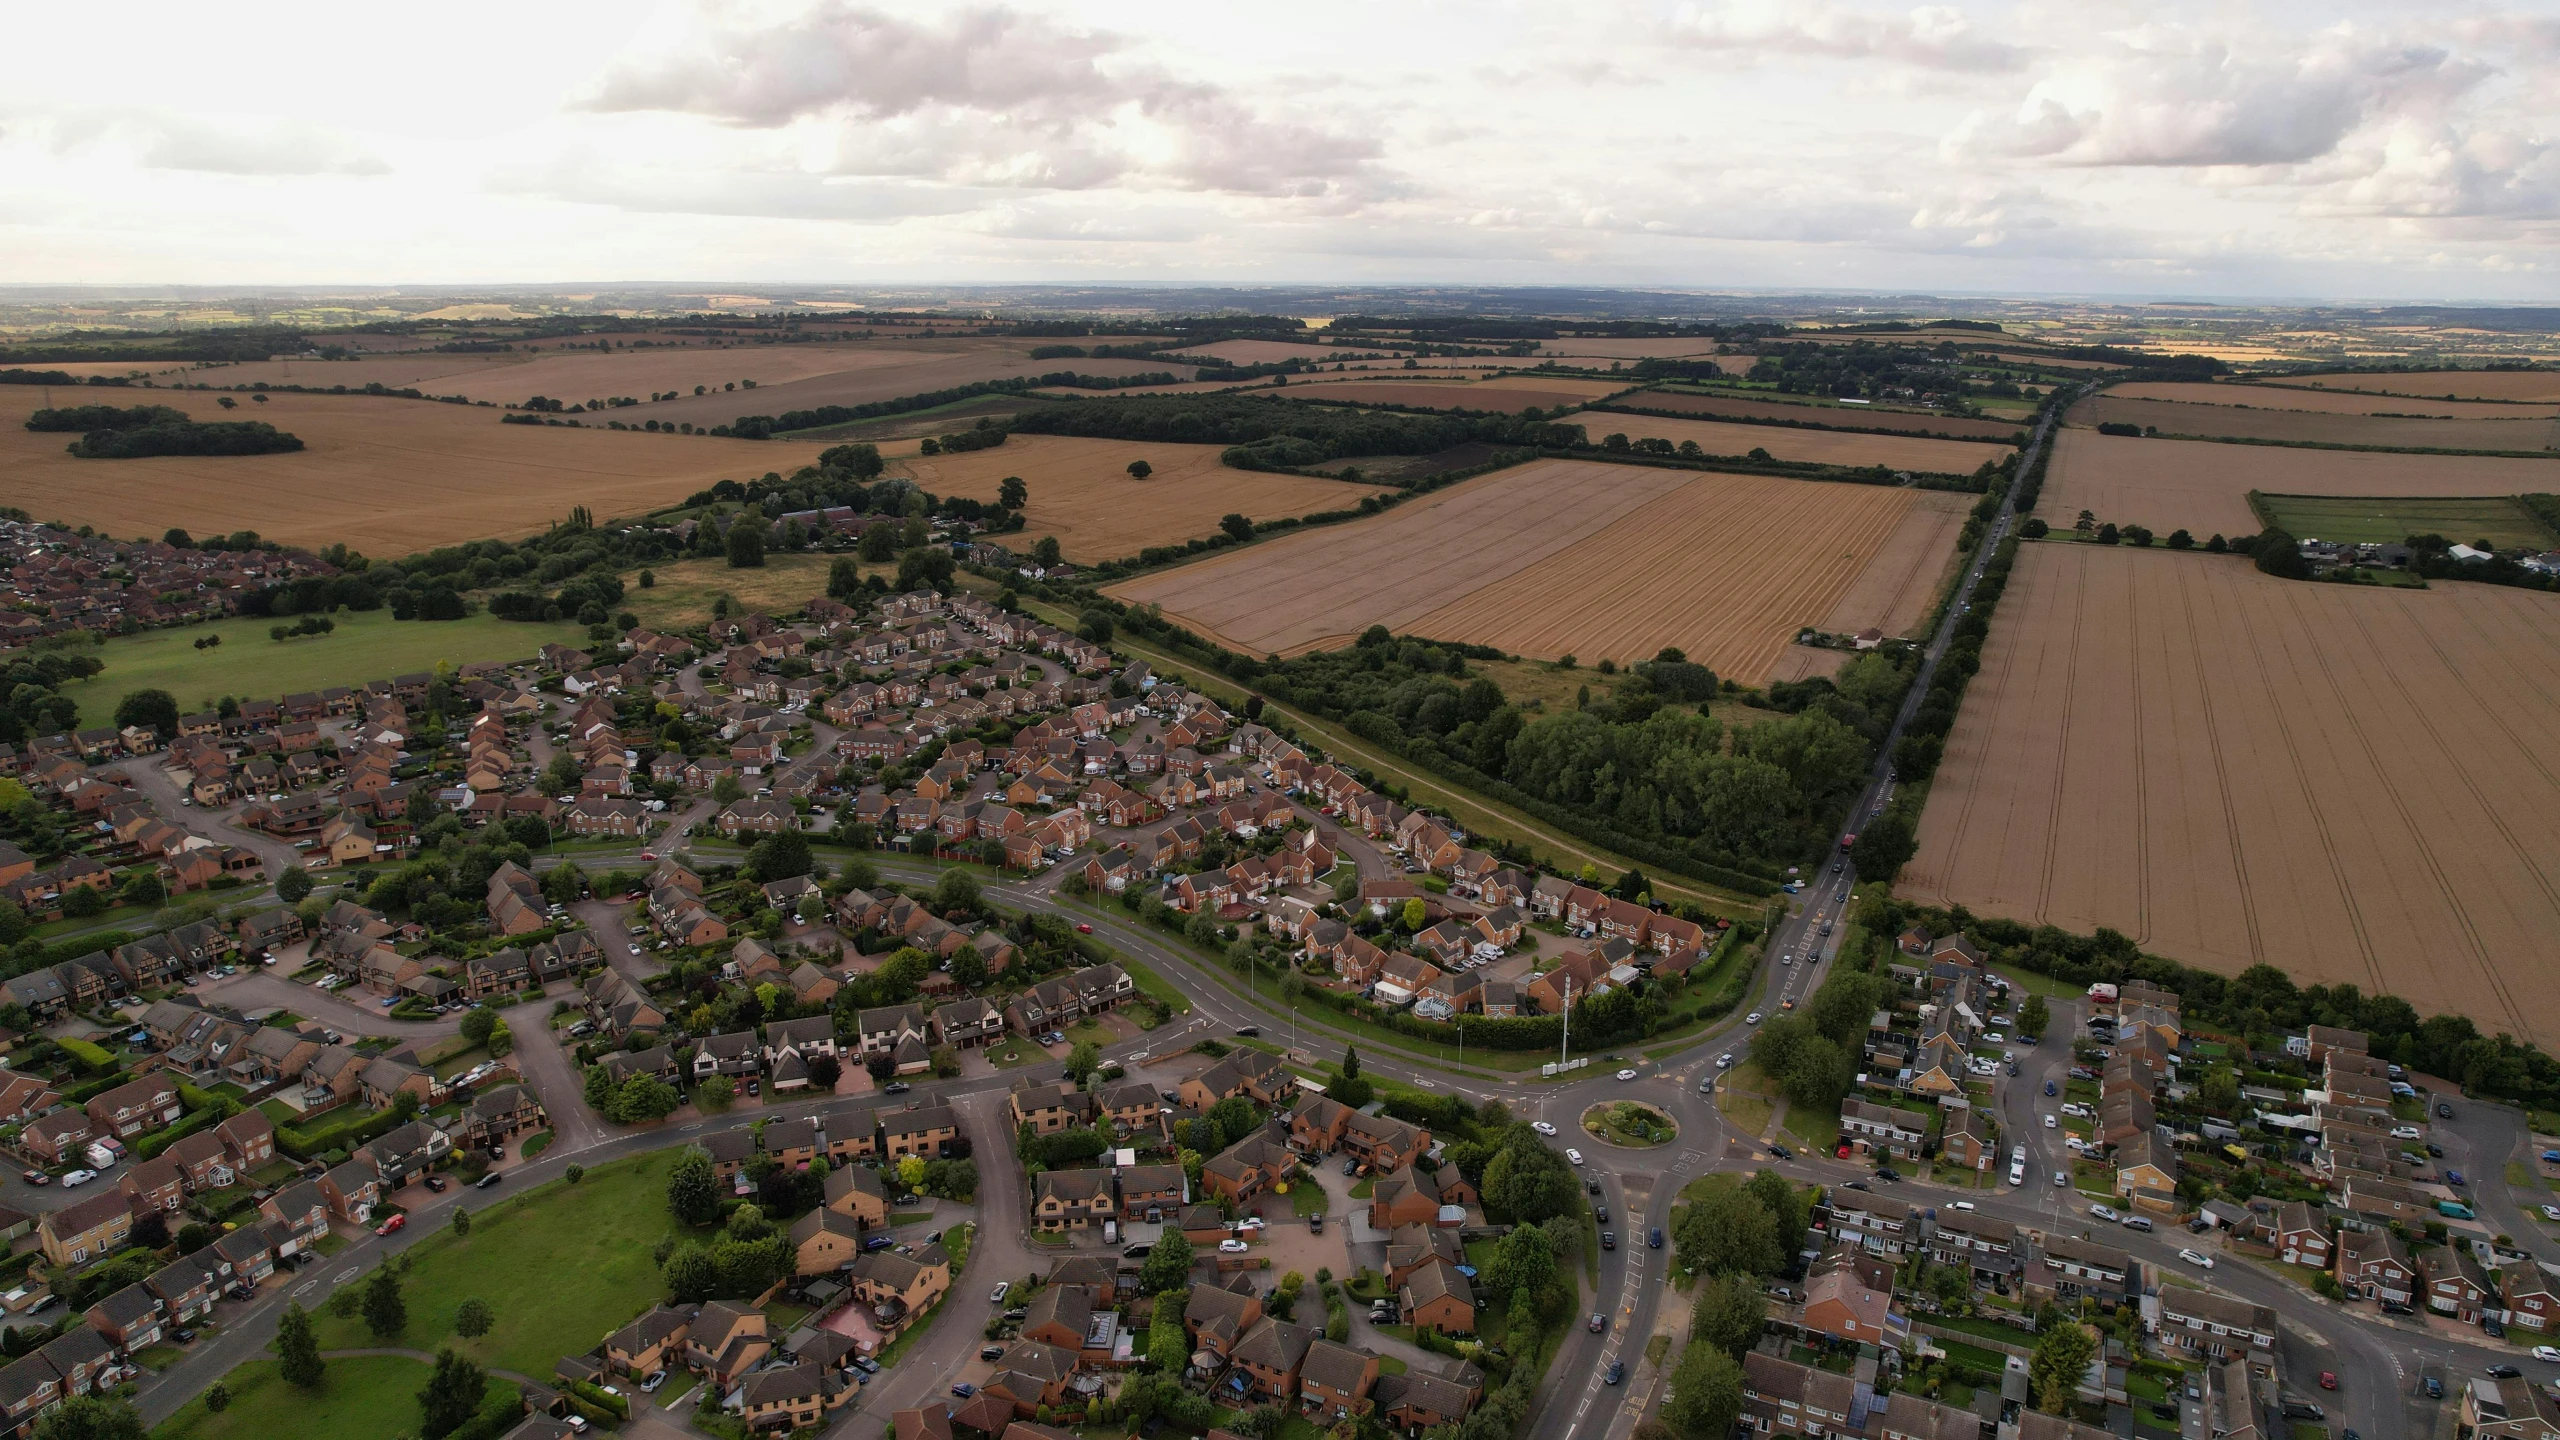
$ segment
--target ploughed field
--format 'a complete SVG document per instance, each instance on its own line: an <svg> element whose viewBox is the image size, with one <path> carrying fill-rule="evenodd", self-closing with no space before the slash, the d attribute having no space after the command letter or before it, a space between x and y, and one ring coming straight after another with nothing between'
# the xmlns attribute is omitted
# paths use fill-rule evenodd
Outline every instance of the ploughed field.
<svg viewBox="0 0 2560 1440"><path fill-rule="evenodd" d="M2451 371L2332 374L2294 377L2291 382L2307 388L2441 400L2451 399L2520 402L2539 404L2560 402L2560 372L2536 371L2455 370Z"/></svg>
<svg viewBox="0 0 2560 1440"><path fill-rule="evenodd" d="M2012 442L2026 428L2017 422L1984 418L1947 416L1921 411L1790 402L1786 400L1684 391L1648 390L1621 397L1614 403L1649 410L1669 411L1705 419L1796 421L1807 426Z"/></svg>
<svg viewBox="0 0 2560 1440"><path fill-rule="evenodd" d="M1678 444L1693 440L1710 456L1746 456L1753 449L1764 449L1775 459L1862 468L1881 464L1898 470L1965 474L2009 454L2009 446L1971 441L1919 438L1910 436L1755 425L1709 420L1695 420L1594 410L1567 417L1584 425L1588 437L1597 442L1616 432L1634 439L1659 438Z"/></svg>
<svg viewBox="0 0 2560 1440"><path fill-rule="evenodd" d="M133 398L180 407L196 420L259 419L302 438L304 451L268 455L85 460L64 453L71 435L26 431L22 421L39 405L36 393L16 397L20 407L0 414L0 503L24 508L37 519L92 524L112 534L158 536L173 525L203 535L247 529L290 544L314 547L342 541L372 556L395 556L478 538L524 536L586 505L600 521L672 505L723 478L747 479L812 463L820 446L786 441L761 442L633 431L503 424L496 409L387 398L286 394L224 412L209 394L152 392Z"/></svg>
<svg viewBox="0 0 2560 1440"><path fill-rule="evenodd" d="M2124 398L2104 394L2074 405L2070 419L2083 424L2125 423L2154 428L2165 436L2251 439L2302 445L2340 445L2439 450L2548 451L2560 445L2560 419L2521 414L2521 407L2506 407L2509 417L2444 419L2333 413Z"/></svg>
<svg viewBox="0 0 2560 1440"><path fill-rule="evenodd" d="M2549 984L2550 936L2560 924L2560 595L2446 582L2424 591L2277 581L2235 557L2052 543L2025 546L1921 821L1918 853L1897 886L1905 896L2082 932L2108 925L2161 954L2230 973L2264 961L2306 982L2349 982L2548 1044L2560 1041L2560 988Z"/></svg>
<svg viewBox="0 0 2560 1440"><path fill-rule="evenodd" d="M1852 592L1862 593L1860 629L1925 611L1938 570L1924 553L1932 533L1951 545L1946 505L1968 499L1900 488L1550 459L1483 476L1365 520L1313 529L1110 587L1117 599L1160 605L1169 618L1247 653L1295 653L1344 645L1373 623L1428 637L1485 644L1534 658L1644 660L1668 645L1747 684L1764 680L1800 628L1838 617Z"/></svg>
<svg viewBox="0 0 2560 1440"><path fill-rule="evenodd" d="M1128 557L1148 548L1215 534L1224 515L1237 512L1257 521L1351 508L1381 487L1315 477L1231 469L1219 463L1223 447L1017 433L995 448L928 457L917 455L892 461L891 474L903 474L933 494L995 501L1005 477L1019 476L1028 490L1024 531L997 539L1023 555L1041 535L1056 536L1064 557L1083 564ZM1142 460L1153 468L1150 477L1140 481L1126 473L1130 462Z"/></svg>
<svg viewBox="0 0 2560 1440"><path fill-rule="evenodd" d="M2560 461L2505 457L2416 455L2100 435L2091 429L2063 430L2036 514L2058 528L2069 528L2083 508L2093 512L2099 522L2143 525L2163 535L2182 527L2198 536L2255 534L2261 527L2245 499L2250 491L2303 495L2423 497L2494 496L2549 491L2560 481Z"/></svg>

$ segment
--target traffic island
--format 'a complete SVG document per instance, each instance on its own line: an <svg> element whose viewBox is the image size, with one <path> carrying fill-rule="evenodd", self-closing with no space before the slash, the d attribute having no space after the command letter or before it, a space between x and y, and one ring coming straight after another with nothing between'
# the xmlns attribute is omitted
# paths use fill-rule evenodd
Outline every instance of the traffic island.
<svg viewBox="0 0 2560 1440"><path fill-rule="evenodd" d="M1581 1126L1585 1134L1600 1142L1626 1148L1652 1148L1671 1143L1678 1137L1677 1125L1664 1111L1638 1101L1619 1101L1590 1106L1581 1116Z"/></svg>

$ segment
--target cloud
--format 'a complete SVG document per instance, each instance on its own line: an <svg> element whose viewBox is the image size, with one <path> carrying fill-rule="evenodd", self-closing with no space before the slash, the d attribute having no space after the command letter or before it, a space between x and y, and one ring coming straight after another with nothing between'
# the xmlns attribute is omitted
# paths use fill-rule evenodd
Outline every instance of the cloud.
<svg viewBox="0 0 2560 1440"><path fill-rule="evenodd" d="M2439 110L2487 78L2492 68L2439 47L2336 30L2294 46L2206 35L2181 27L2119 36L2095 54L2067 61L2035 83L2009 114L1976 112L1951 135L1948 148L1956 158L2022 158L2066 165L2191 167L2297 165L2330 154L2366 123L2402 114Z"/></svg>
<svg viewBox="0 0 2560 1440"><path fill-rule="evenodd" d="M1107 32L1074 29L1002 8L971 8L927 24L838 0L824 1L774 24L708 22L660 53L618 60L576 109L599 114L662 112L697 117L725 127L782 131L813 137L817 166L835 174L908 177L1012 188L1086 189L1120 185L1297 198L1368 199L1396 192L1399 183L1376 168L1384 148L1377 138L1330 126L1275 118L1222 87L1182 78L1132 53L1129 39Z"/></svg>
<svg viewBox="0 0 2560 1440"><path fill-rule="evenodd" d="M1962 11L1948 6L1923 6L1900 12L1825 3L1780 3L1776 0L1731 0L1724 4L1690 7L1674 18L1669 31L1674 42L1691 48L1749 55L1791 55L1850 60L1882 60L1930 69L1963 72L2006 72L2021 69L2031 56L2024 47L1983 34Z"/></svg>
<svg viewBox="0 0 2560 1440"><path fill-rule="evenodd" d="M634 212L829 221L886 226L913 219L966 214L990 203L986 192L945 185L882 180L845 181L795 172L635 165L586 154L566 154L548 161L500 166L486 177L486 189L497 194L535 196Z"/></svg>
<svg viewBox="0 0 2560 1440"><path fill-rule="evenodd" d="M32 140L62 154L108 150L120 151L144 168L250 176L385 175L392 167L348 132L295 119L198 114L181 116L143 109L82 109L21 117L9 126L11 135Z"/></svg>

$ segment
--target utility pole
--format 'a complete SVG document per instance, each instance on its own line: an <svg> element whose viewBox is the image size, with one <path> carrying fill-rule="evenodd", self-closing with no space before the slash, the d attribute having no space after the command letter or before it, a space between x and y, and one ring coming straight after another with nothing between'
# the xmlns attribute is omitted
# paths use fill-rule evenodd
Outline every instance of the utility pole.
<svg viewBox="0 0 2560 1440"><path fill-rule="evenodd" d="M1560 1072L1565 1063L1569 1062L1571 993L1571 978L1569 973L1564 982L1562 1039L1559 1066Z"/></svg>

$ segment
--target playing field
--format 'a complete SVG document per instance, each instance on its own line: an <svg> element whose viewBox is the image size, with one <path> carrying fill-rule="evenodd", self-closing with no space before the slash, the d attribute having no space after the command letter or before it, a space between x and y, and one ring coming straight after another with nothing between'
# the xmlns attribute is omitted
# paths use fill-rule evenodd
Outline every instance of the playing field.
<svg viewBox="0 0 2560 1440"><path fill-rule="evenodd" d="M1159 604L1170 617L1248 653L1293 653L1343 644L1370 626L1493 646L1533 658L1642 660L1668 645L1745 683L1759 683L1800 628L1830 616L1879 554L1889 549L1924 493L1907 489L1544 459L1468 482L1368 520L1310 531L1111 587L1121 600Z"/></svg>
<svg viewBox="0 0 2560 1440"><path fill-rule="evenodd" d="M2560 475L2560 462L2520 458L2412 455L2105 436L2077 427L2063 430L2036 513L2050 524L2067 529L2085 508L2101 522L2144 525L2162 534L2184 527L2198 536L2255 534L2260 527L2245 501L2249 490L2304 495L2429 497L2510 495L2551 490Z"/></svg>
<svg viewBox="0 0 2560 1440"><path fill-rule="evenodd" d="M2560 596L2449 583L2425 591L2280 582L2231 557L2049 543L2025 547L1931 795L1902 894L2080 932L2108 925L2158 953L2230 973L2271 962L2305 983L2346 981L2549 1044L2560 1041L2560 990L2546 981L2560 905Z"/></svg>
<svg viewBox="0 0 2560 1440"><path fill-rule="evenodd" d="M2518 415L2512 406L2508 418L2441 419L2316 412L2125 398L2104 394L2073 405L2069 419L2080 424L2125 423L2152 428L2167 436L2259 439L2292 444L2371 446L2402 449L2548 451L2560 446L2560 419Z"/></svg>
<svg viewBox="0 0 2560 1440"><path fill-rule="evenodd" d="M371 556L396 556L476 538L515 538L539 531L583 504L601 521L675 504L720 479L786 472L814 460L820 446L588 428L507 425L495 409L372 397L288 395L226 413L205 395L166 396L196 419L255 418L299 436L306 450L258 456L80 460L65 454L66 435L26 431L21 421L39 405L32 394L5 397L15 403L0 418L0 503L26 508L36 519L92 524L113 534L158 536L173 525L200 535L251 529L266 537L312 548L342 541Z"/></svg>
<svg viewBox="0 0 2560 1440"><path fill-rule="evenodd" d="M386 610L337 613L332 633L274 642L268 632L277 621L242 618L145 632L108 640L96 653L107 667L100 675L62 687L81 706L82 724L104 724L123 696L137 689L169 690L184 711L208 707L221 696L275 699L285 694L433 670L443 660L459 664L530 659L547 643L586 644L584 628L573 625L502 621L483 613L457 621L396 621ZM195 641L218 634L220 646L198 651ZM813 593L824 593L823 571Z"/></svg>
<svg viewBox="0 0 2560 1440"><path fill-rule="evenodd" d="M2292 383L2308 387L2440 400L2453 399L2541 403L2560 402L2560 372L2546 370L2524 371L2458 370L2449 371L2354 374L2329 374L2293 378Z"/></svg>
<svg viewBox="0 0 2560 1440"><path fill-rule="evenodd" d="M1776 459L1853 467L1883 465L1897 470L1965 474L2009 454L2007 445L1859 432L1808 429L1674 418L1594 410L1568 417L1585 427L1586 435L1596 443L1619 432L1633 439L1662 439L1676 444L1694 441L1709 456L1739 457L1759 448Z"/></svg>
<svg viewBox="0 0 2560 1440"><path fill-rule="evenodd" d="M1942 436L2012 442L2025 427L2005 420L1941 415L1917 411L1786 402L1782 400L1674 391L1647 390L1621 397L1615 403L1638 408L1669 411L1711 419L1761 419L1791 421L1828 428Z"/></svg>
<svg viewBox="0 0 2560 1440"><path fill-rule="evenodd" d="M2560 404L2540 407L2503 403L2436 399L2414 400L2408 397L2345 391L2316 390L2297 385L2252 383L2138 382L2111 387L2104 394L2114 398L2354 415L2374 415L2466 420L2530 418L2537 414L2560 414Z"/></svg>
<svg viewBox="0 0 2560 1440"><path fill-rule="evenodd" d="M1024 532L1003 542L1023 552L1042 535L1055 535L1066 558L1083 563L1133 556L1142 549L1214 534L1225 514L1240 513L1258 521L1353 507L1380 487L1284 474L1235 470L1218 463L1223 447L1022 434L993 449L894 461L892 472L907 475L932 493L995 501L1005 476L1020 476L1028 489ZM1127 475L1128 464L1142 459L1153 469L1143 482Z"/></svg>
<svg viewBox="0 0 2560 1440"><path fill-rule="evenodd" d="M2299 538L2354 543L2396 543L2414 535L2436 534L2459 543L2486 541L2491 548L2545 550L2560 544L2560 538L2512 497L2436 499L2420 498L2303 496L2260 494L2257 504L2276 525Z"/></svg>

